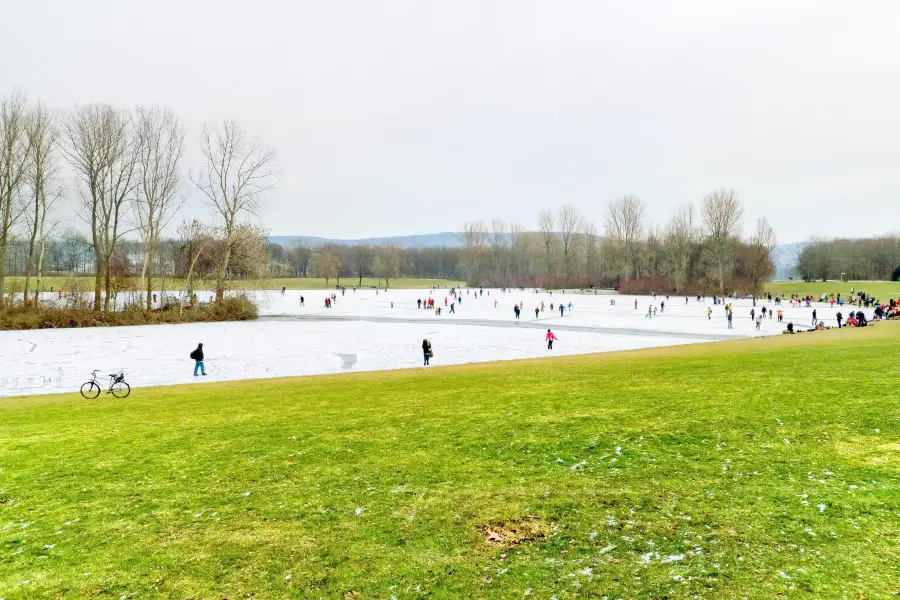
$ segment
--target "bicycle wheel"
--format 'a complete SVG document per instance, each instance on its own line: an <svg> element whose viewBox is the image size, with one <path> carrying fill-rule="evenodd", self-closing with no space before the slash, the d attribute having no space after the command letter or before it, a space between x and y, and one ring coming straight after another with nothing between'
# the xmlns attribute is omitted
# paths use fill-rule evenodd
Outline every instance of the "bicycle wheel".
<svg viewBox="0 0 900 600"><path fill-rule="evenodd" d="M112 384L110 391L116 398L123 398L127 397L130 393L130 386L126 382L122 381L123 382L117 382Z"/></svg>
<svg viewBox="0 0 900 600"><path fill-rule="evenodd" d="M95 382L87 382L80 387L80 392L83 397L87 399L94 399L98 397L101 391L100 386Z"/></svg>

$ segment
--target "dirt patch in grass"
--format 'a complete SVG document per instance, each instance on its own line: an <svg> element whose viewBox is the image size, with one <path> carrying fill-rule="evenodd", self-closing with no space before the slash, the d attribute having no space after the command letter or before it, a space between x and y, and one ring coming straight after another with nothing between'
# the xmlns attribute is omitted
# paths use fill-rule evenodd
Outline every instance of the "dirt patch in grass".
<svg viewBox="0 0 900 600"><path fill-rule="evenodd" d="M524 543L546 538L552 531L552 525L538 517L528 515L518 519L505 521L492 522L481 527L480 532L488 545L510 547Z"/></svg>

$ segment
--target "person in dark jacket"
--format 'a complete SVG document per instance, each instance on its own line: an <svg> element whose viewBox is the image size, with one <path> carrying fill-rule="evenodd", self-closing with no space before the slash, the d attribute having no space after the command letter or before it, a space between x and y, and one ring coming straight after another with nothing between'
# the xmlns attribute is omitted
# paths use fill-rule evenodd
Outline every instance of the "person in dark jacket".
<svg viewBox="0 0 900 600"><path fill-rule="evenodd" d="M197 348L190 354L190 358L195 360L194 376L198 376L198 369L202 374L204 376L206 376L204 363L204 359L203 344L199 343Z"/></svg>
<svg viewBox="0 0 900 600"><path fill-rule="evenodd" d="M424 363L423 367L427 367L430 363L430 359L432 355L432 347L430 341L426 339L423 339L422 346L423 353L424 357Z"/></svg>

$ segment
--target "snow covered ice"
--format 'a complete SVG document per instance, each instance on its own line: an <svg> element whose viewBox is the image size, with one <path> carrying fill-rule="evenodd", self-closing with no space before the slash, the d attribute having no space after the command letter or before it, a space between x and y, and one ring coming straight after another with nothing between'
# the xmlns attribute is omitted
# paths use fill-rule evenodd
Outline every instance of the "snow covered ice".
<svg viewBox="0 0 900 600"><path fill-rule="evenodd" d="M426 337L434 346L433 366L614 351L704 342L780 333L790 320L801 330L811 325L812 309L830 326L838 309L846 315L852 310L815 303L813 308L783 306L784 324L766 317L759 332L750 318L751 300L734 300L734 329L728 331L724 306L682 297L609 295L530 291L505 293L493 289L480 296L464 291L453 315L444 304L445 296L452 303L448 290L379 290L348 290L331 309L324 307L325 291L253 292L261 310L259 321L16 331L0 331L0 396L77 391L96 368L102 377L122 369L131 387L422 367L421 342ZM193 361L188 356L200 341L204 344L207 377L193 377ZM416 307L416 300L432 297L442 310L442 315ZM543 339L550 327L560 340L548 351ZM665 310L648 319L647 308L665 301ZM514 319L513 304L525 302L520 319ZM574 305L560 318L558 303ZM535 318L534 309L543 301L546 309ZM776 305L757 301L756 311ZM707 306L713 306L712 320L707 318ZM304 296L306 306L300 307L300 295Z"/></svg>

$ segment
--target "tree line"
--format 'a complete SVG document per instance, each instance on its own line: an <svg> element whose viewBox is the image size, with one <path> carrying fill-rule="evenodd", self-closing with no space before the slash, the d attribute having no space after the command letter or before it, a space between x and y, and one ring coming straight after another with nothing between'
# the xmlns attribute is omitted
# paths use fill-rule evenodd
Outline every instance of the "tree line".
<svg viewBox="0 0 900 600"><path fill-rule="evenodd" d="M22 91L14 91L0 101L0 310L9 300L5 289L12 248L14 269L20 260L24 276L23 305L35 304L50 247L58 264L65 257L71 270L89 267L94 277L93 311L109 311L116 277L128 269L128 250L138 252L140 286L149 310L166 229L174 221L188 194L188 182L205 199L213 214L209 222L182 222L167 246L177 246L179 255L168 260L184 262L187 278L206 269L215 279L216 300L222 302L227 279L233 271L266 272L267 235L258 224L259 198L276 183L275 151L234 121L202 124L198 144L204 163L196 170L187 173L184 162L186 143L183 125L171 109L157 106L125 109L102 103L83 104L66 111L54 111L41 102L30 102ZM65 198L77 204L77 213L90 232L84 241L72 229L53 236L62 227L53 210Z"/></svg>
<svg viewBox="0 0 900 600"><path fill-rule="evenodd" d="M629 195L610 201L606 208L601 231L570 204L555 210L545 210L539 213L537 230L528 231L517 224L495 219L488 224L478 221L465 223L461 237L460 275L470 282L484 285L565 287L616 286L629 291L713 292L756 291L774 272L772 254L776 241L774 230L765 218L758 218L755 229L746 236L742 236L743 205L734 189L717 189L706 195L698 208L689 203L681 205L664 226L649 225L646 215L646 204L637 196Z"/></svg>
<svg viewBox="0 0 900 600"><path fill-rule="evenodd" d="M848 280L900 280L900 234L889 234L878 237L853 239L830 239L815 237L798 253L795 273L806 281L841 279L842 275Z"/></svg>

